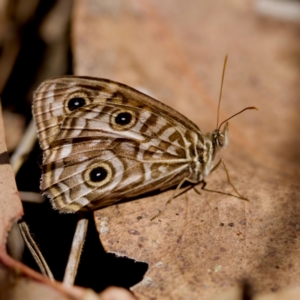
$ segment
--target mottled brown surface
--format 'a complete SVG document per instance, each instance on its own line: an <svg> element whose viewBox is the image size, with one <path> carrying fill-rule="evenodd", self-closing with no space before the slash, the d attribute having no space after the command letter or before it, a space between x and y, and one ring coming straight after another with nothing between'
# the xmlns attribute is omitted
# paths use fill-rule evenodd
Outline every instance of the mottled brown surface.
<svg viewBox="0 0 300 300"><path fill-rule="evenodd" d="M295 25L260 19L253 10L252 1L157 1L115 1L77 0L74 16L73 42L75 74L110 78L143 90L189 117L205 132L213 130L216 122L216 112L222 66L225 54L229 54L220 119L222 120L248 105L256 105L260 111L248 111L230 122L230 145L222 154L237 189L251 201L247 202L220 194L203 192L201 196L191 191L175 199L160 218L151 222L151 218L162 208L172 191L148 198L111 207L95 212L95 218L105 250L149 263L149 269L143 281L132 289L140 299L205 299L246 278L255 292L274 292L300 283L299 240L300 229L299 138L298 132L299 124L299 29ZM223 170L219 169L207 179L209 188L231 193Z"/></svg>

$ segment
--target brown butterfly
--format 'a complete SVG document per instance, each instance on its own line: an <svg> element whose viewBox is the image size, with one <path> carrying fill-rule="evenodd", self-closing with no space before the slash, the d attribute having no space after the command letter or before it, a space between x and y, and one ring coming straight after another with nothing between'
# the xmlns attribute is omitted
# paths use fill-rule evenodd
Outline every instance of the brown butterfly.
<svg viewBox="0 0 300 300"><path fill-rule="evenodd" d="M33 112L38 131L39 142L43 152L43 171L41 183L41 189L51 200L53 207L63 212L71 213L81 210L88 210L111 205L121 200L134 197L155 190L164 190L173 186L180 188L183 182L187 181L195 184L203 181L206 176L222 162L214 166L213 161L217 152L228 144L228 123L224 122L210 134L203 134L193 122L170 107L126 85L109 80L89 77L65 76L44 81L34 93ZM249 107L243 110L255 108Z"/></svg>

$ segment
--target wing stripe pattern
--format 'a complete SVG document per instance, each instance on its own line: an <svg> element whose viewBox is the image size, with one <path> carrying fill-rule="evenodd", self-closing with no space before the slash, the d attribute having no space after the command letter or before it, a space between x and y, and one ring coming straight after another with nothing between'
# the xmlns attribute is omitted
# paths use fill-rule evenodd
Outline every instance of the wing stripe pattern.
<svg viewBox="0 0 300 300"><path fill-rule="evenodd" d="M126 198L130 198L155 189L162 189L178 184L183 177L190 175L190 160L189 153L190 145L198 139L202 139L201 133L197 126L179 113L154 99L124 85L103 79L97 79L73 76L54 79L44 82L35 93L34 98L33 111L37 127L40 144L44 152L43 157L43 171L41 187L45 194L50 197L54 207L64 212L70 212L106 206ZM101 174L106 177L101 182L94 178L92 174Z"/></svg>

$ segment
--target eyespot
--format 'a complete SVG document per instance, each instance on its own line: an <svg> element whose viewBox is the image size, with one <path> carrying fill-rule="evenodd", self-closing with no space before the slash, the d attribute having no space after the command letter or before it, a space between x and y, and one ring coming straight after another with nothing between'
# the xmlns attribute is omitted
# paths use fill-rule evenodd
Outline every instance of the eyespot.
<svg viewBox="0 0 300 300"><path fill-rule="evenodd" d="M74 111L79 108L84 106L90 103L90 101L86 94L81 92L79 92L69 95L69 96L65 102L65 107L67 111L69 113Z"/></svg>
<svg viewBox="0 0 300 300"><path fill-rule="evenodd" d="M133 111L121 109L116 111L111 115L111 126L116 130L127 130L133 127L136 123L137 118L136 117L136 113Z"/></svg>
<svg viewBox="0 0 300 300"><path fill-rule="evenodd" d="M91 182L99 182L103 181L107 177L108 173L106 169L100 166L97 167L92 169L89 174Z"/></svg>
<svg viewBox="0 0 300 300"><path fill-rule="evenodd" d="M128 112L122 112L118 114L115 118L115 123L121 126L124 126L130 124L130 123L132 119L132 115Z"/></svg>
<svg viewBox="0 0 300 300"><path fill-rule="evenodd" d="M77 97L73 97L75 98L71 98L68 102L68 107L70 111L74 111L76 109L85 105L86 103L85 99L83 98Z"/></svg>
<svg viewBox="0 0 300 300"><path fill-rule="evenodd" d="M84 175L84 179L86 183L92 187L100 187L110 182L111 179L113 174L113 169L111 165L107 163L99 162L100 163L95 163L89 166L85 172Z"/></svg>

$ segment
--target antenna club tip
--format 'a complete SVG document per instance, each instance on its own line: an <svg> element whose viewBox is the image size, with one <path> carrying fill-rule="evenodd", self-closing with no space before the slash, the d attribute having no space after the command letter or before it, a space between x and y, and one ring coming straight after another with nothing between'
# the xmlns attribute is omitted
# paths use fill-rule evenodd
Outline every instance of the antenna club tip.
<svg viewBox="0 0 300 300"><path fill-rule="evenodd" d="M257 107L253 106L251 107L248 108L250 109L259 110Z"/></svg>

